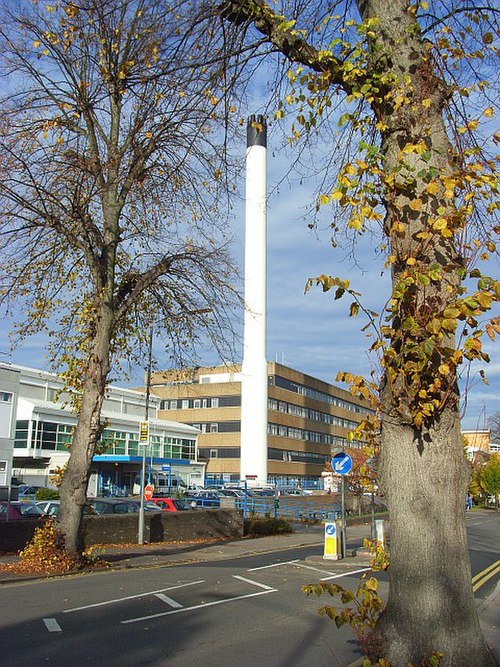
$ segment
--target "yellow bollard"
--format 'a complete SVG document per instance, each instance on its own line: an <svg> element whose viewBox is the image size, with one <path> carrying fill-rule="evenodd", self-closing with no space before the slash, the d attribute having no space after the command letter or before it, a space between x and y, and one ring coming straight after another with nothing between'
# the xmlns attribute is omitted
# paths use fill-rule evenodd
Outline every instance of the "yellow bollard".
<svg viewBox="0 0 500 667"><path fill-rule="evenodd" d="M340 535L340 530L336 521L332 522L325 522L324 527L324 553L323 558L337 560L341 558Z"/></svg>

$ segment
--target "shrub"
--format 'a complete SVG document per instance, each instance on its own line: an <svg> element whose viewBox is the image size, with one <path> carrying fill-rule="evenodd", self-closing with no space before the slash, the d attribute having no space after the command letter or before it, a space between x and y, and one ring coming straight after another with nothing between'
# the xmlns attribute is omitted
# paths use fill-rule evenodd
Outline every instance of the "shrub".
<svg viewBox="0 0 500 667"><path fill-rule="evenodd" d="M62 574L87 567L105 567L109 564L98 556L100 547L94 546L86 549L80 557L67 553L64 548L64 539L55 526L53 520L49 519L41 526L37 528L31 541L19 554L20 558L18 562L1 565L2 570L19 573L34 574Z"/></svg>
<svg viewBox="0 0 500 667"><path fill-rule="evenodd" d="M286 519L276 518L267 515L264 517L253 516L245 520L244 531L245 535L268 536L266 535L286 534L294 531Z"/></svg>
<svg viewBox="0 0 500 667"><path fill-rule="evenodd" d="M36 501L49 500L55 500L59 499L59 491L57 490L46 488L39 488L36 493Z"/></svg>

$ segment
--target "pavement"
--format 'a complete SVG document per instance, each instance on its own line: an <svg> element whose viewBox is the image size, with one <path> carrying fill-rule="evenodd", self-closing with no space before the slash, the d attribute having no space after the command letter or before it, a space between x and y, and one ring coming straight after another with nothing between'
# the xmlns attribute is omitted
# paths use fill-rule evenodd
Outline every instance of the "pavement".
<svg viewBox="0 0 500 667"><path fill-rule="evenodd" d="M339 560L323 559L324 537L324 525L312 525L296 524L292 534L263 537L220 540L210 542L200 541L172 543L155 543L143 545L106 545L99 549L101 557L109 563L108 571L121 569L177 566L182 564L207 563L278 552L303 547L317 547L317 555L306 556L305 561L316 567L323 567L330 572L343 572L361 569L369 565L370 558L368 552L362 547L364 538L370 537L370 524L365 524L348 527L346 558ZM500 632L498 632L500 603L500 581L487 599L477 599L477 608L481 625L485 639L500 665ZM45 578L48 575L37 575L17 574L0 568L0 585ZM19 558L14 554L0 555L0 565L17 562ZM362 665L362 658L348 667L355 667Z"/></svg>

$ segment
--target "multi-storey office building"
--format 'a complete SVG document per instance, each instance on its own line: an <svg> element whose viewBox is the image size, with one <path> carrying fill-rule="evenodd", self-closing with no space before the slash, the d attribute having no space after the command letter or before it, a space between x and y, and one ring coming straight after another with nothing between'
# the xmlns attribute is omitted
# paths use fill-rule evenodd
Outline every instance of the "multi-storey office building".
<svg viewBox="0 0 500 667"><path fill-rule="evenodd" d="M347 391L277 363L268 362L268 425L267 429L268 483L318 485L326 464L333 454L354 443L347 441L347 436L370 410L367 402L354 397ZM201 431L198 441L198 458L207 463L206 482L237 481L240 474L241 365L153 372L151 380L153 393L161 399L159 415L189 424Z"/></svg>
<svg viewBox="0 0 500 667"><path fill-rule="evenodd" d="M50 487L50 476L68 460L73 429L78 419L68 406L71 397L62 390L62 383L56 375L43 371L17 366L11 366L18 376L15 428L12 457L12 475L27 483ZM106 493L113 495L129 495L139 490L138 478L140 473L144 448L139 439L140 422L145 419L146 395L141 392L109 385L104 399L102 416L105 426L100 445L101 453L94 456L88 490L90 496ZM170 481L181 480L188 484L203 484L205 463L197 461L197 430L189 425L158 418L159 399L151 395L148 405L150 441L145 453L148 476L156 482L161 476ZM1 376L0 381L0 393L6 386Z"/></svg>

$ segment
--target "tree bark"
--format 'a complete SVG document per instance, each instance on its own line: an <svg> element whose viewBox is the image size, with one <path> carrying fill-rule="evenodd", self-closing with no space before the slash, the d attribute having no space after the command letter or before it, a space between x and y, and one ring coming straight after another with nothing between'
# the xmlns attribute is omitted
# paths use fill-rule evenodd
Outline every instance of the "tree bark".
<svg viewBox="0 0 500 667"><path fill-rule="evenodd" d="M61 507L57 517L57 527L64 537L65 550L79 558L84 548L82 530L84 508L87 501L86 495L92 458L102 432L101 413L107 379L110 368L110 343L112 335L113 319L111 312L103 303L100 316L96 317L96 334L82 388L81 404L78 421L72 439L70 455L60 488Z"/></svg>
<svg viewBox="0 0 500 667"><path fill-rule="evenodd" d="M377 625L376 632L382 636L382 652L393 667L405 666L409 663L418 664L436 651L443 653L442 666L467 667L485 667L497 664L484 643L475 607L466 533L464 504L469 472L460 441L460 424L458 412L450 409L445 411L430 429L419 431L410 426L403 426L399 417L384 410L382 422L382 443L380 475L390 515L390 588L387 606Z"/></svg>

